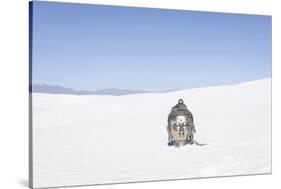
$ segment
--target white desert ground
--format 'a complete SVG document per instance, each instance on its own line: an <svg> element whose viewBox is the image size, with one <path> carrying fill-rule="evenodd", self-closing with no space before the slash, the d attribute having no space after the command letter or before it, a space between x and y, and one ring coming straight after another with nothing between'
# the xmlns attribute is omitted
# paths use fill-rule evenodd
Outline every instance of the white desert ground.
<svg viewBox="0 0 281 189"><path fill-rule="evenodd" d="M271 78L230 85L190 89L165 93L150 93L119 96L75 95L33 94L33 187L44 187L111 183L173 179L255 174L271 173ZM179 148L167 146L168 139L166 127L168 115L172 107L177 104L179 98L183 99L189 110L193 113L196 130L195 138L198 142L208 144L203 146L189 145Z"/></svg>

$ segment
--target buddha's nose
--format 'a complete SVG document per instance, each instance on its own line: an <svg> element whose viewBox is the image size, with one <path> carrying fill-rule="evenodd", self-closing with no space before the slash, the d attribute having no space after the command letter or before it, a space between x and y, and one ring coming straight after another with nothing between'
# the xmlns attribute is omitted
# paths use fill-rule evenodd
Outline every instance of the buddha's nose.
<svg viewBox="0 0 281 189"><path fill-rule="evenodd" d="M183 126L180 126L180 130L178 131L183 132L184 131Z"/></svg>
<svg viewBox="0 0 281 189"><path fill-rule="evenodd" d="M181 136L185 136L183 135L185 134L183 129L180 129L179 131L179 135Z"/></svg>

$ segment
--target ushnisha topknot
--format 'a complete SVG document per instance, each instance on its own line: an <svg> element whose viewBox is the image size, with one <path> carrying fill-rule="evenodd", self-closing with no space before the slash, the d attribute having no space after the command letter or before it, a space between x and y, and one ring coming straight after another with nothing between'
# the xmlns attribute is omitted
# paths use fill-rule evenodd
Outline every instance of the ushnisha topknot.
<svg viewBox="0 0 281 189"><path fill-rule="evenodd" d="M172 107L171 111L168 117L168 121L172 120L174 117L183 115L184 116L190 117L192 120L193 122L193 117L191 112L190 112L182 99L179 99L178 101L178 105L177 103L176 105Z"/></svg>

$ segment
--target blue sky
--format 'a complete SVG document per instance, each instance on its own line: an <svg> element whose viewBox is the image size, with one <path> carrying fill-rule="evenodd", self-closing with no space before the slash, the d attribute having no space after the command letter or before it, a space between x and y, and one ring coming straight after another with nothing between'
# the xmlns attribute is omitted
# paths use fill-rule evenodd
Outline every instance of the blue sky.
<svg viewBox="0 0 281 189"><path fill-rule="evenodd" d="M76 89L93 90L108 88L113 88L157 91L229 84L271 77L271 17L267 16L215 13L160 9L125 7L65 3L43 2L38 1L34 3L33 16L33 70L32 75L34 84L40 84L59 85Z"/></svg>

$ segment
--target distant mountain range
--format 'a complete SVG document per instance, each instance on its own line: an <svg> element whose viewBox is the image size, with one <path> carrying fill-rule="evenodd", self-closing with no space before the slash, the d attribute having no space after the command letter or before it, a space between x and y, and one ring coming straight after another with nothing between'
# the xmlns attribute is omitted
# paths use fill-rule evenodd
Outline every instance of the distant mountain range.
<svg viewBox="0 0 281 189"><path fill-rule="evenodd" d="M70 88L66 88L61 86L55 85L50 85L44 84L40 85L38 84L34 84L32 87L32 92L37 93L59 94L66 94L85 95L107 95L118 96L132 94L147 93L151 93L150 91L132 90L122 89L110 88L92 91L86 90L78 90Z"/></svg>

